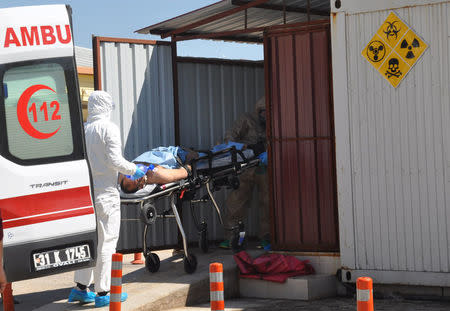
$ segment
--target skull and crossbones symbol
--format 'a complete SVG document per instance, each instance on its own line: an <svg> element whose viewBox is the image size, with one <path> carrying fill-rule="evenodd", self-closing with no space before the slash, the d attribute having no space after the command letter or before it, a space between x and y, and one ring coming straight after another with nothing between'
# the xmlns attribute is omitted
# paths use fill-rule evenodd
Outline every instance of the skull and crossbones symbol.
<svg viewBox="0 0 450 311"><path fill-rule="evenodd" d="M386 71L385 75L389 78L393 77L399 78L402 74L402 73L399 69L399 60L396 58L391 58L388 63L389 65L387 70Z"/></svg>

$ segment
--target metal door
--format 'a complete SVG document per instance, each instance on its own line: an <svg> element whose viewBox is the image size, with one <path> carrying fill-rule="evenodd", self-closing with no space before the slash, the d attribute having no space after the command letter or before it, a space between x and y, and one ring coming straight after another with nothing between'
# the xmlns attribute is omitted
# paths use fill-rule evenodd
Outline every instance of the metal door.
<svg viewBox="0 0 450 311"><path fill-rule="evenodd" d="M268 136L270 160L269 171L271 199L272 231L274 249L304 251L339 251L336 188L335 144L331 86L331 58L329 22L325 21L294 28L269 31L265 33L265 55L266 93L268 116Z"/></svg>

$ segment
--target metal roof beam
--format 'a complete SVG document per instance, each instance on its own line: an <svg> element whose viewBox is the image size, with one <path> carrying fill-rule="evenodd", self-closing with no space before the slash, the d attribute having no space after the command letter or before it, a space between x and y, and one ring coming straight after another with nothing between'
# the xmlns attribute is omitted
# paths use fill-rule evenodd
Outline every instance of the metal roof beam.
<svg viewBox="0 0 450 311"><path fill-rule="evenodd" d="M253 42L262 43L263 39L255 37L244 37L240 38L235 36L240 34L261 33L269 29L274 30L292 29L294 28L299 29L303 27L312 27L316 25L329 24L329 18L324 20L320 20L305 22L300 22L289 24L285 24L259 27L228 31L211 33L190 33L189 35L181 36L177 36L173 37L172 41L183 41L197 39L203 39L226 40L246 42Z"/></svg>
<svg viewBox="0 0 450 311"><path fill-rule="evenodd" d="M174 37L173 41L183 41L197 39L209 39L226 37L230 37L237 34L242 34L260 32L265 31L263 30L267 27L265 25L264 27L252 28L243 29L230 31L212 33L202 34L196 34L184 36L178 36Z"/></svg>
<svg viewBox="0 0 450 311"><path fill-rule="evenodd" d="M253 7L257 8L271 10L282 11L299 13L303 13L308 14L308 9L306 8L301 8L289 6L283 7L285 6L279 5L264 4L260 4ZM330 16L330 12L329 11L325 11L313 9L310 9L309 14L313 15L324 16ZM238 5L238 6L247 4L250 2L243 0L232 0L232 4L234 5Z"/></svg>
<svg viewBox="0 0 450 311"><path fill-rule="evenodd" d="M224 12L219 13L209 17L203 19L193 23L174 30L163 34L161 34L161 38L165 38L179 34L214 21L234 14L249 8L266 3L270 0L255 0L250 2L247 2L243 5Z"/></svg>

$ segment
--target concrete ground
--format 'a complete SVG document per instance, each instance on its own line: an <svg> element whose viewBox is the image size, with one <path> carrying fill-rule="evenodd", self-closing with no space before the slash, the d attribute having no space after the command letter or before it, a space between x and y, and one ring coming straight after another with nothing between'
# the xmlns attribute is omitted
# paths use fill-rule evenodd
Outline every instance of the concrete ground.
<svg viewBox="0 0 450 311"><path fill-rule="evenodd" d="M333 310L356 310L356 298L338 298L310 301L269 300L259 299L229 299L239 295L236 267L230 251L214 249L207 254L203 254L197 249L191 249L197 256L199 263L196 273L186 275L180 256L172 256L172 250L158 251L161 261L161 266L159 272L151 274L143 265L132 265L133 255L125 255L123 266L123 290L129 294L129 299L122 304L122 310L209 310L209 262L222 262L224 266L224 277L226 301L226 310L308 310L312 311ZM76 303L67 303L67 297L73 285L73 272L18 282L12 284L14 297L20 303L15 305L15 310L19 311L40 310L38 311L83 310L95 309L93 303L83 305ZM450 310L450 301L418 301L399 299L375 299L375 310L413 311L418 310L439 311ZM253 257L258 255L258 251L250 251ZM96 310L108 310L107 306ZM184 307L188 305L194 307Z"/></svg>
<svg viewBox="0 0 450 311"><path fill-rule="evenodd" d="M255 299L234 299L225 301L225 310L232 311L272 311L277 310L286 311L290 310L311 311L351 311L356 310L356 298L332 298L313 301L277 300ZM375 300L374 305L374 309L378 311L446 311L450 310L450 302L426 301L398 300L385 299L381 300ZM206 311L211 309L208 303L195 306L172 309L169 311L179 311L183 310L190 311Z"/></svg>
<svg viewBox="0 0 450 311"><path fill-rule="evenodd" d="M171 308L209 301L209 262L221 262L224 266L224 281L236 288L225 288L230 295L238 296L237 286L237 275L235 265L230 251L216 250L203 255L199 249L192 249L193 253L197 255L198 265L196 272L188 275L185 271L181 256L172 256L172 250L156 251L162 261L159 271L151 274L144 265L134 265L130 263L134 258L133 254L125 255L123 263L123 291L129 294L128 300L122 304L122 310L167 310ZM67 299L70 291L73 286L73 272L16 282L12 284L14 298L20 303L15 305L15 311L21 311L38 310L42 311L77 310L85 310L94 308L94 303L82 305L77 303L68 303ZM107 310L110 308L106 307L96 310Z"/></svg>

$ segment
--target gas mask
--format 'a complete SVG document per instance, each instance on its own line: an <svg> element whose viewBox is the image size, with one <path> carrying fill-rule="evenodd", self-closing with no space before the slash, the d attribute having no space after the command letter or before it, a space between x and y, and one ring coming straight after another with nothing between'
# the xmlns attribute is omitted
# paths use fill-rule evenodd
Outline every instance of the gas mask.
<svg viewBox="0 0 450 311"><path fill-rule="evenodd" d="M261 109L260 111L259 109L258 115L258 119L260 123L264 126L266 125L266 111L265 109Z"/></svg>

